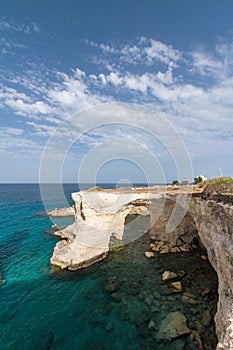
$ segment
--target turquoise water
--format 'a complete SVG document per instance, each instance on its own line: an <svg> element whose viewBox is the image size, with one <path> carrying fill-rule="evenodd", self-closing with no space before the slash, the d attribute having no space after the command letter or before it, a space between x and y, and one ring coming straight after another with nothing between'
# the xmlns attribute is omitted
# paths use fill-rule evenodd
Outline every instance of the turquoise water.
<svg viewBox="0 0 233 350"><path fill-rule="evenodd" d="M201 340L205 345L204 349L214 349L216 343L213 320L204 326L203 315L208 309L213 319L216 310L217 292L217 277L209 263L200 259L201 250L191 253L169 254L150 260L143 255L148 248L150 241L147 235L129 245L110 253L107 259L83 271L55 273L51 271L49 261L54 245L58 240L50 234L51 222L47 216L36 214L44 210L37 185L0 185L0 268L1 278L5 281L0 287L0 349L76 349L80 350L99 349L133 350L142 349L199 349L190 335L167 342L158 342L157 335L160 324L169 312L180 310L187 318L187 323L193 335L198 333ZM167 269L174 270L183 270L187 272L182 281L185 292L191 292L196 301L195 306L182 302L182 293L175 293L165 284L161 284L161 273ZM77 189L75 185L65 185L65 191L70 202L69 194ZM61 219L59 225L69 224L71 219ZM199 292L204 289L209 289L209 294L202 296ZM155 324L153 328L148 327L150 320ZM59 198L57 198L57 207L59 207Z"/></svg>

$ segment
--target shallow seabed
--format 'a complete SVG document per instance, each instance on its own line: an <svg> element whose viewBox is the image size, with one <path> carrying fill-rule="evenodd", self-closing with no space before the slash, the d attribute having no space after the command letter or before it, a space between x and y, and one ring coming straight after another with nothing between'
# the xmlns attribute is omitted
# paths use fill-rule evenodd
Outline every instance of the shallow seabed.
<svg viewBox="0 0 233 350"><path fill-rule="evenodd" d="M103 349L121 350L154 349L159 350L198 349L198 344L193 342L193 338L202 342L204 350L213 350L216 345L213 317L216 311L217 293L217 277L209 262L201 259L202 251L198 249L190 253L180 253L164 255L153 259L146 258L144 252L148 249L150 242L148 233L131 244L110 253L107 259L85 270L74 272L67 271L55 273L50 270L49 260L53 247L57 240L46 231L52 224L47 217L33 215L44 208L36 191L32 189L17 191L17 199L13 190L12 196L0 193L1 201L0 271L4 282L0 287L0 349L21 349L25 350L36 349L76 349L80 350ZM170 341L159 342L157 337L160 324L167 314L174 311L181 311L187 319L187 325L192 333ZM180 280L183 286L183 292L177 292L170 288L168 283L161 283L161 274L166 270L176 271L184 270L187 274ZM183 293L193 294L184 300Z"/></svg>

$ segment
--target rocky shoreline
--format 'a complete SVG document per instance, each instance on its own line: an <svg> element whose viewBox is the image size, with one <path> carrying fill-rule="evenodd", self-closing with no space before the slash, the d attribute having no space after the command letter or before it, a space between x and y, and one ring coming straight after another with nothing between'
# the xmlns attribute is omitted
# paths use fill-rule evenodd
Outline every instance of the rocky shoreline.
<svg viewBox="0 0 233 350"><path fill-rule="evenodd" d="M124 246L114 254L100 267L101 271L109 271L109 276L104 283L104 289L111 297L111 308L121 305L123 320L127 320L136 326L137 331L142 339L144 349L155 348L159 350L170 349L214 349L217 344L214 325L214 316L216 312L217 300L217 276L208 261L201 258L206 252L202 245L188 252L179 252L175 254L158 254L153 258L146 258L144 252L148 250L151 242L148 233L144 237L128 246ZM106 324L107 332L113 332L114 324ZM114 270L114 261L120 268ZM208 279L204 278L208 274Z"/></svg>
<svg viewBox="0 0 233 350"><path fill-rule="evenodd" d="M204 198L200 195L200 191L165 192L155 188L150 191L146 188L139 191L120 191L101 190L84 191L72 194L75 205L75 223L59 233L63 240L56 244L51 260L51 264L60 268L74 270L88 266L107 257L109 251L110 239L113 235L117 240L122 240L124 233L125 217L132 214L150 216L151 221L148 229L152 238L150 249L145 252L150 259L157 255L166 255L180 251L185 252L195 247L195 241L199 239L206 249L209 260L211 264L217 272L219 285L218 289L219 297L218 308L215 318L217 335L219 342L217 346L218 350L233 349L233 266L231 262L233 258L232 249L232 226L233 208L230 201L226 203L221 201L216 202L213 197ZM181 285L177 284L175 288L179 289ZM207 258L203 255L203 260Z"/></svg>

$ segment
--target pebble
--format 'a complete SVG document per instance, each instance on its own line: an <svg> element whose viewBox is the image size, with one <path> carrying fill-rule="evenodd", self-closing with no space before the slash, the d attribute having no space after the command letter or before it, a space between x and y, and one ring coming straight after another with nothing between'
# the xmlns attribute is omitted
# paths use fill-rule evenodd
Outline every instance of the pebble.
<svg viewBox="0 0 233 350"><path fill-rule="evenodd" d="M208 261L208 257L205 255L201 255L201 259L206 261L207 259Z"/></svg>

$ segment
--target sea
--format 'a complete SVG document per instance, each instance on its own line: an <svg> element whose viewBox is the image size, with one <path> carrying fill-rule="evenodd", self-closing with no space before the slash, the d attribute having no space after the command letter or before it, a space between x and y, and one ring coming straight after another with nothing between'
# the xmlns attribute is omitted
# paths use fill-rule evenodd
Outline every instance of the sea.
<svg viewBox="0 0 233 350"><path fill-rule="evenodd" d="M172 254L164 254L153 259L145 258L145 251L149 249L150 239L148 233L127 245L121 245L111 251L106 259L88 268L74 272L54 270L50 265L50 259L54 247L58 240L52 233L51 227L53 223L44 211L44 204L41 197L39 184L0 184L0 350L26 350L69 349L80 350L139 350L144 349L167 350L198 349L213 350L218 342L215 335L214 317L216 310L218 297L217 290L218 283L216 274L209 262L199 258L204 253L202 247L194 251ZM170 313L179 312L185 316L187 327L191 330L182 336L161 338L161 329ZM184 270L185 274L182 278L182 292L172 290L167 283L161 282L161 274L167 270L175 271ZM67 202L72 205L71 193L79 189L77 184L64 184L63 187ZM57 226L65 226L72 223L73 218L62 218L57 221ZM52 202L55 207L59 207L61 200L52 189L53 196ZM115 185L110 184L101 187L109 188ZM145 216L142 220L148 220Z"/></svg>

